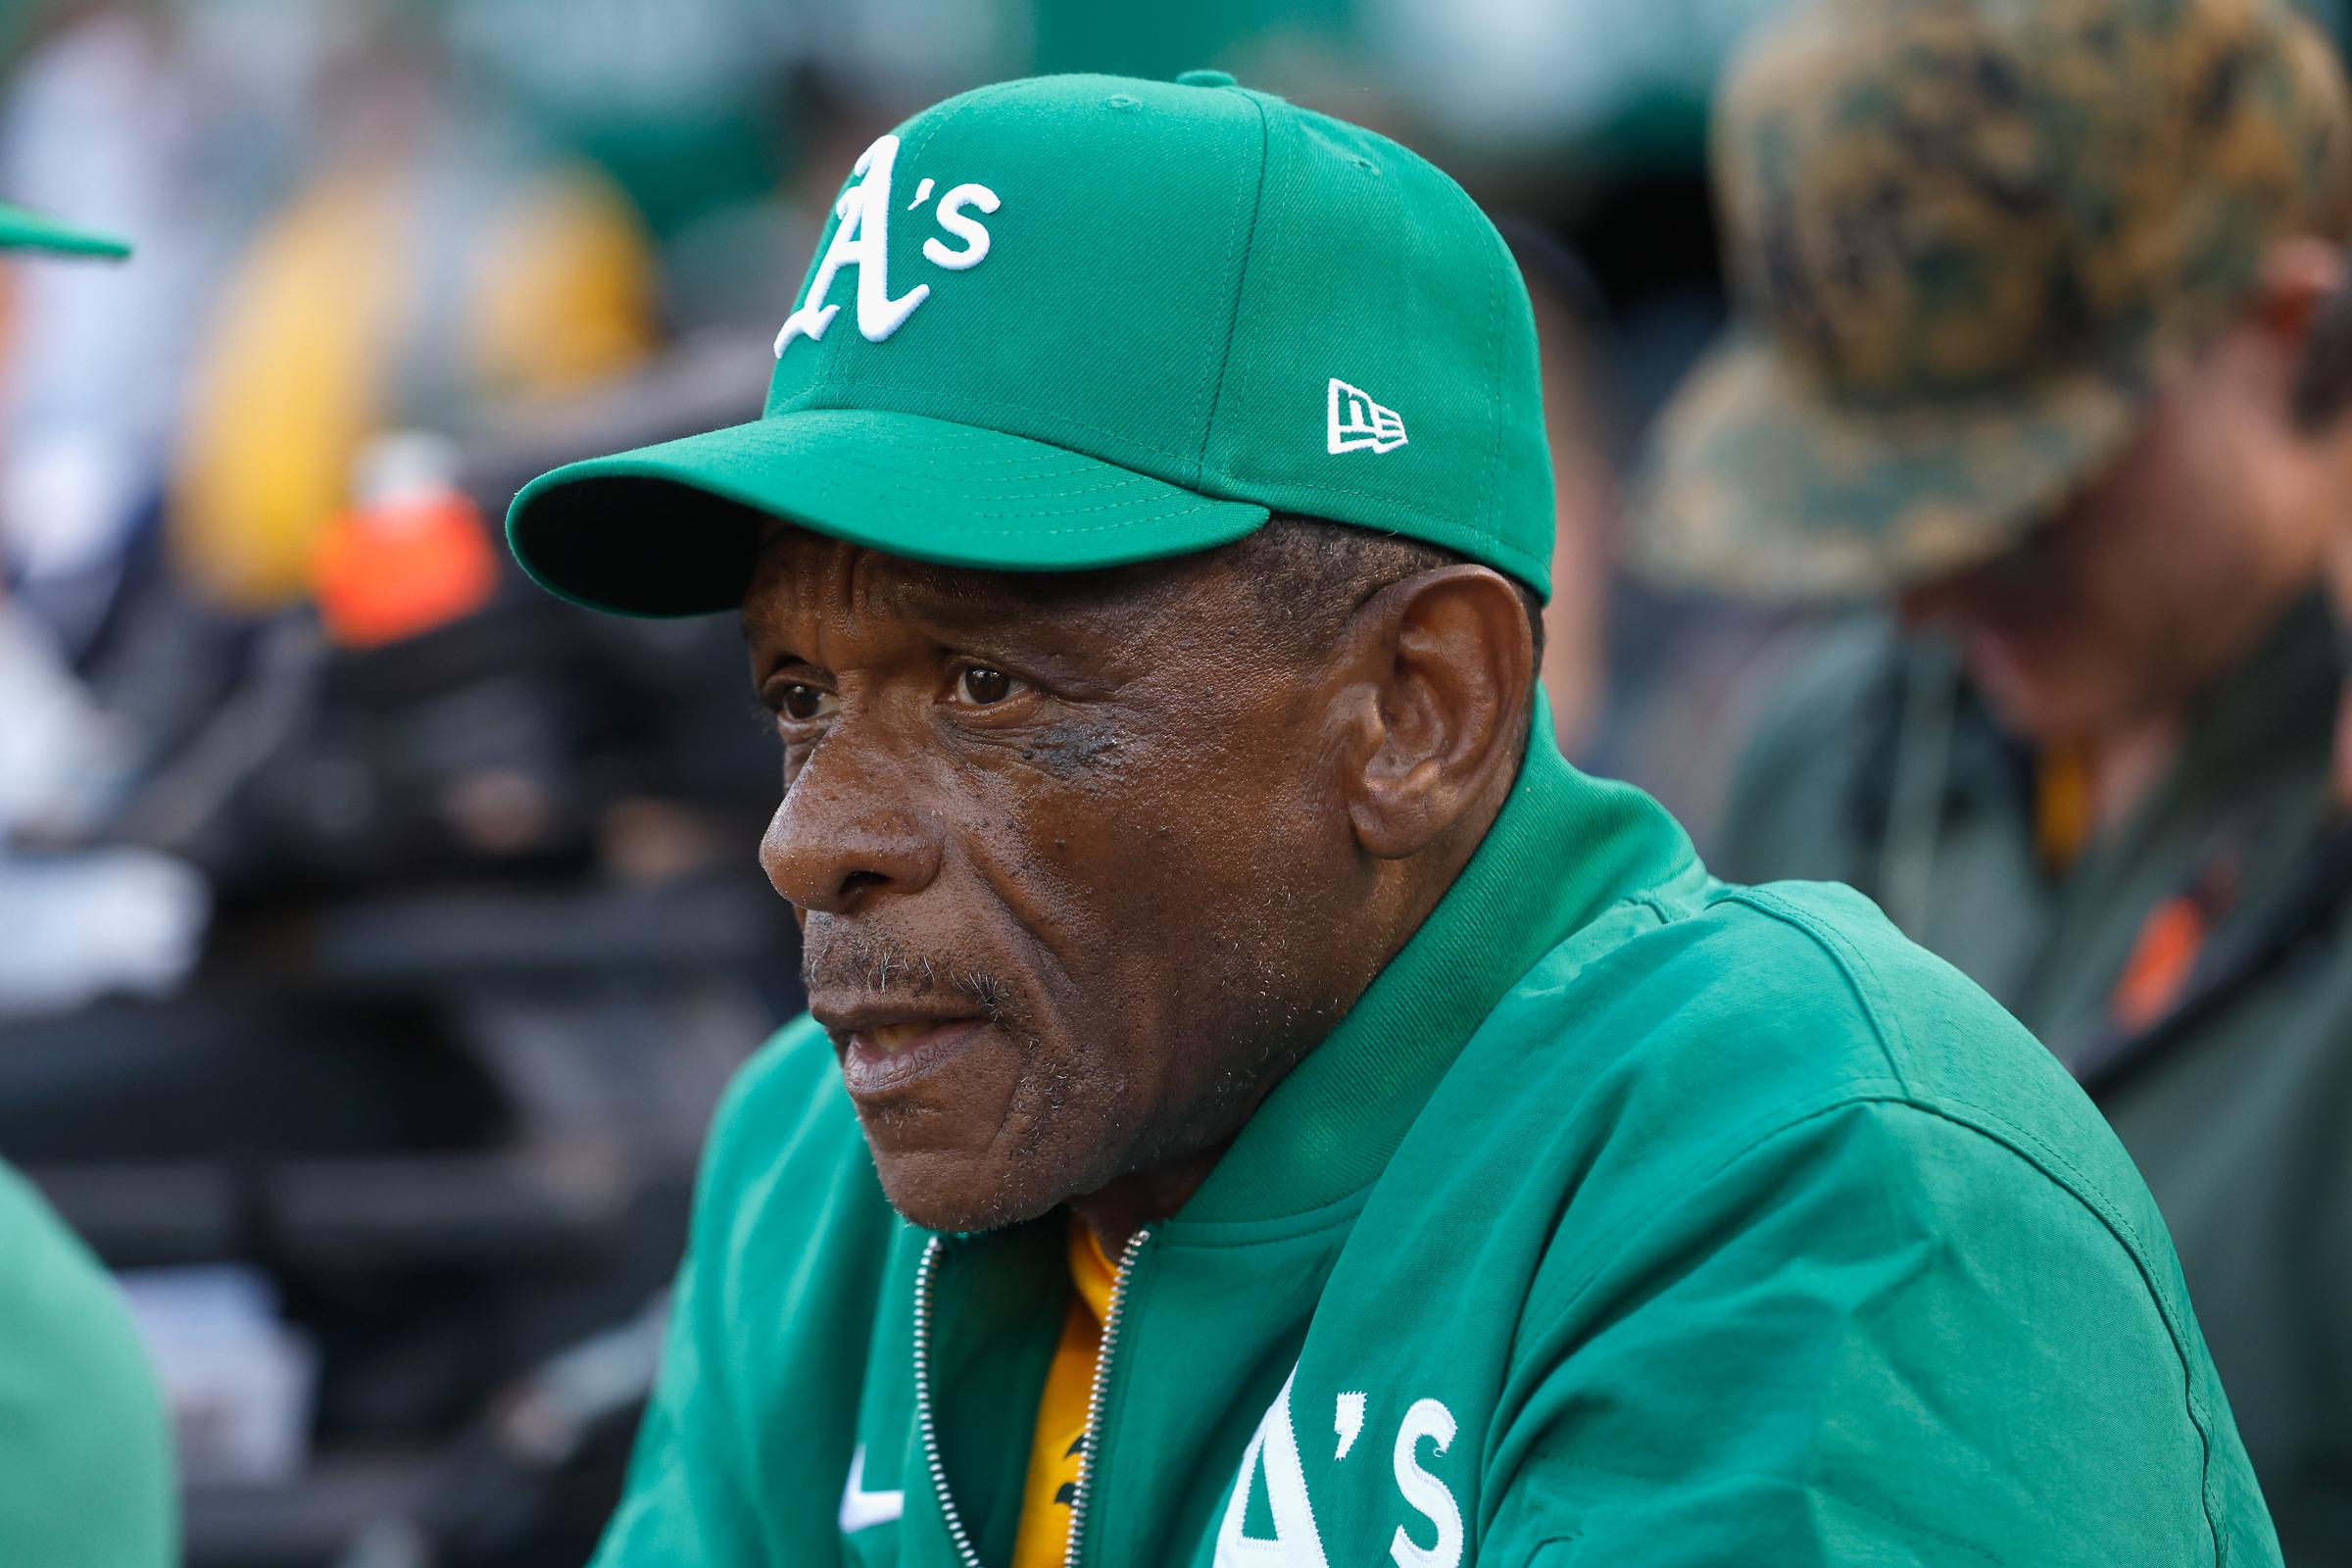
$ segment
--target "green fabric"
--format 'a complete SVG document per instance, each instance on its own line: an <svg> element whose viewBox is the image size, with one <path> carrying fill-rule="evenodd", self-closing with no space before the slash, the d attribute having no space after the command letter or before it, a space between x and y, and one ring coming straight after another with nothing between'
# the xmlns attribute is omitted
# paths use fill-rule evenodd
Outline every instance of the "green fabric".
<svg viewBox="0 0 2352 1568"><path fill-rule="evenodd" d="M22 208L0 205L0 251L24 250L118 260L130 256L130 246L122 240L70 227Z"/></svg>
<svg viewBox="0 0 2352 1568"><path fill-rule="evenodd" d="M0 1563L47 1568L161 1568L178 1561L176 1501L169 1429L147 1359L114 1287L87 1251L16 1172L0 1164Z"/></svg>
<svg viewBox="0 0 2352 1568"><path fill-rule="evenodd" d="M1715 883L1668 817L1642 795L1572 771L1539 724L1519 788L1448 897L1335 1033L1271 1095L1191 1204L1142 1242L1125 1283L1078 1561L1093 1564L2277 1564L2277 1548L2151 1201L2109 1131L2044 1051L1954 971L1905 942L1845 889ZM734 1085L711 1138L661 1382L600 1566L956 1563L914 1412L912 1279L929 1239L887 1210L824 1036L806 1020L785 1031ZM942 1239L932 1298L931 1393L949 1494L983 1562L1004 1561L1036 1396L1065 1288L1053 1216L1004 1234Z"/></svg>
<svg viewBox="0 0 2352 1568"><path fill-rule="evenodd" d="M1552 511L1531 310L1514 263L1496 233L1454 182L1393 141L1203 73L1176 83L1074 74L1003 83L947 100L874 144L837 205L785 332L761 420L541 475L516 496L508 529L517 557L539 581L577 602L643 614L731 610L740 602L760 512L921 561L1071 570L1180 554L1244 535L1276 509L1445 545L1547 591ZM984 227L985 253L961 266L978 243L948 220ZM1398 422L1388 429L1347 387Z"/></svg>
<svg viewBox="0 0 2352 1568"><path fill-rule="evenodd" d="M1736 775L1716 864L1732 876L1835 876L1881 900L1922 942L1985 987L2069 1065L2078 1067L2160 1203L2289 1562L2352 1561L2352 1447L2342 1416L2352 1399L2352 949L2336 928L2352 903L2350 888L2276 960L2218 990L2212 1004L2147 1037L2123 1072L2103 1068L2108 1001L2151 908L2181 891L2228 845L2235 895L2205 945L2208 959L2274 915L2308 871L2316 836L2328 827L2328 758L2340 677L2328 611L2316 594L2293 607L2250 659L2205 697L2176 768L2118 834L2090 848L2063 877L2045 876L2034 858L2028 760L2007 745L1940 650L1906 646L1876 619L1837 629L1802 659L1760 722ZM1925 803L1909 811L1889 808L1897 792Z"/></svg>

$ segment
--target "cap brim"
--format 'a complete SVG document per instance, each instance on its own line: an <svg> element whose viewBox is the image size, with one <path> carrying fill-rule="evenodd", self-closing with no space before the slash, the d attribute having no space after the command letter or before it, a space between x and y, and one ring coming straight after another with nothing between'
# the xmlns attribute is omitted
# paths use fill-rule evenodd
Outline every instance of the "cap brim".
<svg viewBox="0 0 2352 1568"><path fill-rule="evenodd" d="M2016 543L2114 455L2134 429L2142 398L2116 376L2085 370L2058 375L2001 395L1873 406L1831 401L1791 376L1767 345L1741 335L1708 355L1662 417L1635 491L1634 564L1654 580L1787 602L1879 594L1987 561Z"/></svg>
<svg viewBox="0 0 2352 1568"><path fill-rule="evenodd" d="M1070 571L1185 555L1240 539L1268 520L1264 506L1217 500L1048 443L919 416L872 410L806 410L555 469L518 493L507 517L510 545L530 576L558 595L591 608L641 615L683 615L737 608L749 581L764 516L897 556L947 565L1012 571Z"/></svg>
<svg viewBox="0 0 2352 1568"><path fill-rule="evenodd" d="M24 209L0 204L0 251L30 251L121 261L132 254L128 242L92 232L72 228Z"/></svg>

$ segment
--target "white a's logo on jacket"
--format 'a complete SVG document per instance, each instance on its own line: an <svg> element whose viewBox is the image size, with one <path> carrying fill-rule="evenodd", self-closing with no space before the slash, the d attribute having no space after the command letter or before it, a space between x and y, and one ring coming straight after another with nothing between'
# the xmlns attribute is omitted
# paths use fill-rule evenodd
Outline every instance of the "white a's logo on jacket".
<svg viewBox="0 0 2352 1568"><path fill-rule="evenodd" d="M931 284L923 282L893 298L889 289L889 227L893 211L893 181L901 139L886 133L859 155L853 172L860 179L842 193L833 210L839 220L802 305L785 319L774 344L780 359L795 336L820 340L841 307L826 302L840 270L856 269L856 314L859 332L871 343L886 340L930 296ZM961 243L954 248L935 236L926 239L921 252L934 266L951 270L969 270L987 257L991 241L990 232L971 213L994 214L1001 199L986 186L963 182L941 195L933 214L938 226ZM934 181L927 177L921 180L906 210L918 209L931 197Z"/></svg>
<svg viewBox="0 0 2352 1568"><path fill-rule="evenodd" d="M1217 1538L1214 1568L1333 1568L1308 1493L1293 1407L1296 1367L1246 1447ZM1399 1568L1459 1568L1465 1552L1465 1523L1454 1494L1421 1462L1420 1447L1426 1442L1437 1455L1445 1455L1456 1436L1456 1420L1442 1401L1427 1397L1414 1400L1399 1422L1390 1457L1396 1490L1413 1517L1414 1530L1399 1522L1388 1542L1389 1557ZM1346 1462L1367 1418L1367 1394L1353 1391L1338 1394L1333 1406L1334 1464ZM1262 1479L1272 1535L1251 1536L1248 1527L1250 1497ZM1431 1544L1423 1545L1415 1535L1427 1534Z"/></svg>

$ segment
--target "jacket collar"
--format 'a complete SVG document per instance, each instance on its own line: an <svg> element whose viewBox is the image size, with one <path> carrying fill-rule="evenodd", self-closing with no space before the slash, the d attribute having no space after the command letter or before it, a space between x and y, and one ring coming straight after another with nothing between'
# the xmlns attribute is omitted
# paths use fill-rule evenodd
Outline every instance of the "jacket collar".
<svg viewBox="0 0 2352 1568"><path fill-rule="evenodd" d="M1585 776L1569 764L1556 747L1548 705L1539 691L1520 777L1486 837L1443 900L1332 1033L1278 1084L1176 1220L1181 1226L1283 1218L1328 1205L1364 1188L1380 1173L1459 1052L1496 1004L1544 955L1611 905L1698 869L1691 843L1663 808L1632 786Z"/></svg>

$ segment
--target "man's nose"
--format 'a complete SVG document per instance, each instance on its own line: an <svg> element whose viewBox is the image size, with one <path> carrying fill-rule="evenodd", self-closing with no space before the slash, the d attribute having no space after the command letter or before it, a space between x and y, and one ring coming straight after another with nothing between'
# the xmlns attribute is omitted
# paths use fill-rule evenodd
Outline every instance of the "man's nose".
<svg viewBox="0 0 2352 1568"><path fill-rule="evenodd" d="M879 895L918 891L936 876L941 858L937 839L906 802L904 783L878 758L858 755L855 736L836 733L819 746L799 773L771 820L761 846L761 863L775 891L805 912L851 913Z"/></svg>

